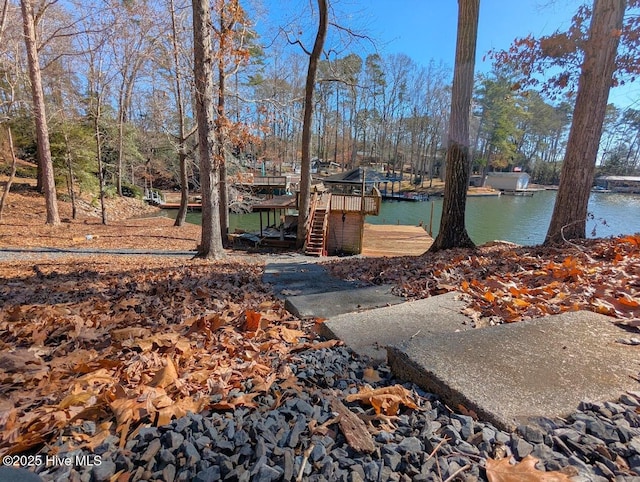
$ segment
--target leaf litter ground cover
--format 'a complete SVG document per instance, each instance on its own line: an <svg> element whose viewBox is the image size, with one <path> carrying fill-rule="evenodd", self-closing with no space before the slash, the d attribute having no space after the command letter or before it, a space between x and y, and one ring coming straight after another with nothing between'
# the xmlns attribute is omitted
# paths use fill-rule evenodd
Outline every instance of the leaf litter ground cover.
<svg viewBox="0 0 640 482"><path fill-rule="evenodd" d="M514 322L568 311L589 310L610 316L618 322L632 328L640 328L640 235L610 239L588 240L572 247L521 247L507 243L490 243L475 250L454 250L436 253L428 253L416 258L386 258L341 260L327 265L333 275L348 280L358 280L374 284L392 284L397 295L412 299L419 299L456 290L468 305L464 311L478 327L506 322Z"/></svg>
<svg viewBox="0 0 640 482"><path fill-rule="evenodd" d="M122 446L144 426L164 424L176 417L206 409L231 410L238 406L253 407L255 397L269 391L273 383L297 385L282 363L292 352L329 346L333 343L313 343L313 327L291 316L261 281L263 264L234 259L218 263L137 257L107 258L97 256L79 261L72 258L37 262L12 262L0 264L0 450L3 454L40 450L56 438L67 437L71 445L91 450L113 433L120 437ZM497 245L412 258L386 258L341 260L328 265L335 275L364 280L374 284L393 283L401 296L419 298L457 289L468 303L466 311L478 325L514 321L576 309L589 309L610 315L631 328L630 341L638 338L639 237L625 238L584 242L580 249L532 248ZM385 417L416 406L411 393L369 389L364 382L375 377L375 372L364 374L362 393L349 399L374 408L375 416ZM88 419L98 424L93 436L67 429Z"/></svg>
<svg viewBox="0 0 640 482"><path fill-rule="evenodd" d="M123 443L141 423L163 424L190 411L197 412L205 408L230 409L237 405L251 406L252 396L266 390L277 375L277 359L304 345L299 321L292 318L260 282L261 266L230 261L213 264L194 261L171 262L140 258L110 260L95 258L89 261L70 260L37 264L2 264L0 327L0 414L0 451L17 453L40 446L63 432L67 425L87 420L96 420L100 429L98 435L77 442L92 447L112 432L121 435Z"/></svg>

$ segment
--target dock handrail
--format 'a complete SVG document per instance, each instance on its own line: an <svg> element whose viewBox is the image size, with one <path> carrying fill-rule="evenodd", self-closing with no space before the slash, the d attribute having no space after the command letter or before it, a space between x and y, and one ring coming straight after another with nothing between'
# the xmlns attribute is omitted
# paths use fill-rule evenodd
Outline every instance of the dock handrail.
<svg viewBox="0 0 640 482"><path fill-rule="evenodd" d="M309 208L309 212L306 220L305 227L305 231L306 235L305 242L303 248L306 251L308 245L310 240L313 220L313 216L319 200L318 192L313 192L310 202Z"/></svg>
<svg viewBox="0 0 640 482"><path fill-rule="evenodd" d="M303 248L305 252L310 244L313 233L314 224L316 213L323 211L322 238L325 241L328 228L328 215L332 194L327 192L314 192L310 201L309 214L305 225L306 233L305 243Z"/></svg>
<svg viewBox="0 0 640 482"><path fill-rule="evenodd" d="M351 212L361 213L367 215L375 215L379 214L381 201L381 196L379 192L372 194L368 194L363 196L359 195L332 194L330 202L330 211L339 211L344 213Z"/></svg>
<svg viewBox="0 0 640 482"><path fill-rule="evenodd" d="M145 188L145 192L143 200L151 204L158 205L164 203L164 198L162 194L158 191L147 188Z"/></svg>
<svg viewBox="0 0 640 482"><path fill-rule="evenodd" d="M287 184L287 176L253 176L253 185L260 186L281 186Z"/></svg>

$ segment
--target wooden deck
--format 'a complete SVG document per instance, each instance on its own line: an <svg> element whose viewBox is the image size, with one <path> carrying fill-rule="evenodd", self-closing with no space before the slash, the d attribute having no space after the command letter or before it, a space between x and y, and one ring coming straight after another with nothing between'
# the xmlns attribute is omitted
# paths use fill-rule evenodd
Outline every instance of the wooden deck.
<svg viewBox="0 0 640 482"><path fill-rule="evenodd" d="M365 224L362 255L372 257L417 256L423 254L432 244L433 240L422 227L417 226L397 225L381 225Z"/></svg>
<svg viewBox="0 0 640 482"><path fill-rule="evenodd" d="M180 204L179 202L177 203L161 203L156 205L161 209L172 210L176 210L180 208ZM187 207L189 212L190 211L201 211L202 209L202 204L200 203L188 203Z"/></svg>

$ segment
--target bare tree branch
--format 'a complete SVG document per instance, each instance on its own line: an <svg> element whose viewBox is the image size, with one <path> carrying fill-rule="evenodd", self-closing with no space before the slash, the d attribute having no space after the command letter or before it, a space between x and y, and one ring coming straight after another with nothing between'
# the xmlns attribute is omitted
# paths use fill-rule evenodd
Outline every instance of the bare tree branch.
<svg viewBox="0 0 640 482"><path fill-rule="evenodd" d="M292 40L289 35L289 32L281 28L280 31L286 36L287 42L291 45L299 45L304 52L309 56L311 55L311 51L308 50L302 43L300 39Z"/></svg>

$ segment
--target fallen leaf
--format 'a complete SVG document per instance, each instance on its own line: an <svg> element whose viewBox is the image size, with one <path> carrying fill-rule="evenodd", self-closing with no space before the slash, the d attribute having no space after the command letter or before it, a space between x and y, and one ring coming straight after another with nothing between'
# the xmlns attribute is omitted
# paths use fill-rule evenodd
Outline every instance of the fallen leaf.
<svg viewBox="0 0 640 482"><path fill-rule="evenodd" d="M58 405L59 409L63 410L69 407L74 406L84 406L88 400L90 400L93 394L89 392L81 392L68 395Z"/></svg>
<svg viewBox="0 0 640 482"><path fill-rule="evenodd" d="M294 352L311 349L318 349L316 350L331 348L337 345L341 345L343 343L341 340L337 340L333 339L334 340L326 340L322 342L308 342L300 344L292 348L291 351Z"/></svg>
<svg viewBox="0 0 640 482"><path fill-rule="evenodd" d="M370 383L375 383L381 381L382 379L379 375L379 373L375 369L371 367L367 367L363 372L363 376L362 378L365 382Z"/></svg>
<svg viewBox="0 0 640 482"><path fill-rule="evenodd" d="M194 413L198 413L201 411L204 404L204 400L196 401L190 397L185 397L172 404L160 408L157 413L156 425L159 426L167 425L174 418L180 418L185 416L189 412Z"/></svg>
<svg viewBox="0 0 640 482"><path fill-rule="evenodd" d="M473 410L467 409L464 405L460 404L459 403L457 407L459 412L463 415L469 416L475 420L479 420L477 413Z"/></svg>
<svg viewBox="0 0 640 482"><path fill-rule="evenodd" d="M245 331L256 332L261 327L260 322L262 318L261 314L252 310L245 310L245 317L246 318L245 325Z"/></svg>
<svg viewBox="0 0 640 482"><path fill-rule="evenodd" d="M388 415L396 415L401 405L405 406L412 409L418 409L417 405L411 396L411 393L401 385L393 385L395 386L382 387L375 389L368 387L363 388L359 393L349 395L344 399L348 402L357 401L361 401L370 405L373 407L377 415L383 414Z"/></svg>
<svg viewBox="0 0 640 482"><path fill-rule="evenodd" d="M142 338L149 337L151 334L150 330L142 327L128 327L126 328L111 330L110 334L112 340L119 341L130 339Z"/></svg>
<svg viewBox="0 0 640 482"><path fill-rule="evenodd" d="M559 471L546 472L536 469L535 465L540 461L533 456L529 455L516 464L511 464L508 458L497 460L489 458L486 461L486 472L489 482L571 482L570 477Z"/></svg>
<svg viewBox="0 0 640 482"><path fill-rule="evenodd" d="M283 327L279 327L277 332L282 339L283 340L288 343L297 343L300 338L305 336L305 333L300 330L296 330Z"/></svg>
<svg viewBox="0 0 640 482"><path fill-rule="evenodd" d="M618 302L627 307L632 308L636 308L640 307L640 302L632 297L625 293L626 294L622 294L617 298Z"/></svg>
<svg viewBox="0 0 640 482"><path fill-rule="evenodd" d="M176 382L178 376L176 368L171 358L167 358L166 365L160 370L156 373L154 377L149 384L149 386L154 387L166 388L168 386Z"/></svg>

